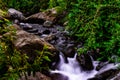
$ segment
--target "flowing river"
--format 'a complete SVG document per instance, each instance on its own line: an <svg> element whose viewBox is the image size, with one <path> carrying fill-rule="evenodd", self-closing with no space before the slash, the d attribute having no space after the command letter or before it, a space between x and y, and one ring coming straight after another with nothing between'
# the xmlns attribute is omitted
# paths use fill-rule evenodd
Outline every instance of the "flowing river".
<svg viewBox="0 0 120 80"><path fill-rule="evenodd" d="M75 54L74 58L66 58L68 59L68 63L65 63L63 56L63 55L60 54L60 61L58 65L59 69L59 70L50 71L53 73L60 73L68 77L69 79L70 80L87 80L88 78L95 77L93 76L98 73L97 72L95 69L90 71L83 71L82 68L80 68L79 64L76 59L76 55ZM94 66L96 66L98 63L95 61L93 61Z"/></svg>
<svg viewBox="0 0 120 80"><path fill-rule="evenodd" d="M68 77L68 79L66 80L86 80L95 76L95 75L99 72L95 70L97 69L95 69L99 62L97 61L92 60L94 61L92 61L94 66L94 69L89 71L86 71L82 70L82 69L79 64L77 60L76 61L76 56L75 54L74 58L66 58L68 59L68 63L66 63L64 59L64 55L60 54L59 57L60 57L60 61L58 65L58 68L60 69L52 70L51 71L52 75L54 73L59 73ZM110 69L111 68L115 67L115 65L113 64L109 64L105 66L101 71ZM62 80L64 80L63 78Z"/></svg>

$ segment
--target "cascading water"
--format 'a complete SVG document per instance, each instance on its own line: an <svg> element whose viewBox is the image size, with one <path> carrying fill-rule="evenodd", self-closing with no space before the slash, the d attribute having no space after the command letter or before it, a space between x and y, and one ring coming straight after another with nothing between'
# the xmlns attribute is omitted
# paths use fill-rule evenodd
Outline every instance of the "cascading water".
<svg viewBox="0 0 120 80"><path fill-rule="evenodd" d="M97 71L94 69L90 71L83 71L82 68L81 69L77 60L76 61L76 56L75 54L74 58L66 58L68 59L68 63L65 63L63 56L63 55L60 54L60 61L58 65L58 68L60 69L56 70L50 72L53 73L59 73L68 77L69 80L87 80L89 78L94 77L95 74L97 74ZM93 62L94 67L98 65L98 62L94 61Z"/></svg>

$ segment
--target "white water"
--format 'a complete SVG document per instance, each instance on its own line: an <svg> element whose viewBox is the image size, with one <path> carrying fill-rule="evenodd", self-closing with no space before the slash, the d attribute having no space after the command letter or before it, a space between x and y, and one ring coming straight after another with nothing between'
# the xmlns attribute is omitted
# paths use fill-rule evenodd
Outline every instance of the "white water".
<svg viewBox="0 0 120 80"><path fill-rule="evenodd" d="M76 59L76 55L74 58L68 58L68 63L65 63L64 59L62 55L60 55L60 61L59 66L59 70L55 70L50 72L53 73L60 73L68 77L69 79L70 80L87 80L88 78L95 77L93 76L98 73L97 72L96 70L86 71L82 71L82 70L79 65L79 64ZM97 66L98 63L95 61L93 61L94 66Z"/></svg>
<svg viewBox="0 0 120 80"><path fill-rule="evenodd" d="M58 66L59 68L59 70L55 70L50 72L53 73L59 73L64 75L68 77L69 79L70 80L88 80L86 79L91 78L94 77L98 72L97 70L96 72L95 68L98 64L98 61L93 61L94 69L90 71L83 71L82 68L80 68L79 64L76 59L76 54L74 58L68 58L68 63L65 63L64 59L62 55L60 55L60 62ZM105 67L103 67L103 69L99 71L100 72L103 70L107 70L114 67L116 65L110 64Z"/></svg>

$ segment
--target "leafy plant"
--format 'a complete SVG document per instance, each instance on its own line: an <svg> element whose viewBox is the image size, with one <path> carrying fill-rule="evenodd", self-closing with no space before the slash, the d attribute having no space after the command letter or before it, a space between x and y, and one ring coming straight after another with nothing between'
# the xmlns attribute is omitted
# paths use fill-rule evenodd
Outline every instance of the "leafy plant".
<svg viewBox="0 0 120 80"><path fill-rule="evenodd" d="M28 61L29 57L25 54L19 52L14 46L12 42L15 39L16 31L14 27L10 21L4 18L3 19L2 21L1 19L0 25L1 23L0 28L0 79L3 80L17 80L23 75L21 75L23 72L26 77L26 72L30 73L32 70L32 72L41 71L41 72L45 70L48 71L49 67L49 63L51 60L50 61L49 57L51 54L48 50L47 46L44 46L42 51L36 51L38 54L36 58L35 59L33 64L28 63Z"/></svg>
<svg viewBox="0 0 120 80"><path fill-rule="evenodd" d="M32 64L34 71L38 71L49 70L49 64L51 61L49 57L51 55L52 55L48 50L47 46L44 46L42 51L35 51L39 54L38 55L34 61L33 66Z"/></svg>
<svg viewBox="0 0 120 80"><path fill-rule="evenodd" d="M0 5L0 8L3 9L14 8L23 12L24 13L26 14L24 15L28 15L39 12L41 9L47 9L48 8L48 4L49 0L0 0L0 3L3 5Z"/></svg>
<svg viewBox="0 0 120 80"><path fill-rule="evenodd" d="M103 59L108 59L113 55L118 55L119 57L120 51L120 45L119 47L120 41L120 36L119 32L120 26L120 6L120 1L116 0L110 1L106 1L98 0L100 1L86 0L77 0L77 3L73 4L69 14L68 17L68 21L69 21L66 29L70 32L70 36L76 36L78 41L80 41L84 43L84 45L83 45L85 49L84 50L85 52L84 53L89 50L90 51L96 51L96 49L99 49L100 51L101 57L98 58ZM78 49L81 50L83 51L80 51L78 52L82 52L84 51L82 49Z"/></svg>

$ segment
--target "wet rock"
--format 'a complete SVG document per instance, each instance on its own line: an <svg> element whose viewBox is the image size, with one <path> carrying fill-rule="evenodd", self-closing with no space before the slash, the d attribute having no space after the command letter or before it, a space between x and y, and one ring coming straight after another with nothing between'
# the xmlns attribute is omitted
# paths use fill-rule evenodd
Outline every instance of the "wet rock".
<svg viewBox="0 0 120 80"><path fill-rule="evenodd" d="M80 65L83 69L84 70L93 70L94 68L91 57L87 54L80 54L82 55L77 55L77 57L76 58Z"/></svg>
<svg viewBox="0 0 120 80"><path fill-rule="evenodd" d="M104 71L95 75L96 76L87 80L108 80L106 79L111 80L109 79L108 78L113 75L117 72L119 71L116 69L110 69L105 71Z"/></svg>
<svg viewBox="0 0 120 80"><path fill-rule="evenodd" d="M39 23L39 24L43 24L44 23L44 26L50 26L52 24L52 22L54 22L57 16L59 14L57 13L56 9L53 8L53 9L50 9L43 12L39 12L39 13L34 14L26 18L26 22L31 22L31 23ZM47 21L46 23L45 21ZM48 22L49 21L49 22ZM45 22L45 23L44 22Z"/></svg>
<svg viewBox="0 0 120 80"><path fill-rule="evenodd" d="M25 30L29 30L34 28L29 24L27 23L20 23L20 27Z"/></svg>
<svg viewBox="0 0 120 80"><path fill-rule="evenodd" d="M106 66L109 62L101 62L96 66L96 70L99 71L102 67Z"/></svg>
<svg viewBox="0 0 120 80"><path fill-rule="evenodd" d="M50 34L51 32L51 31L47 29L43 31L43 34Z"/></svg>
<svg viewBox="0 0 120 80"><path fill-rule="evenodd" d="M56 54L55 54L50 58L52 63L50 65L50 69L52 69L53 70L58 68L58 65L60 61L59 52Z"/></svg>
<svg viewBox="0 0 120 80"><path fill-rule="evenodd" d="M89 51L88 52L89 55L92 56L93 59L96 60L100 57L102 56L99 54L100 50L98 47L98 49ZM105 61L107 61L106 59Z"/></svg>
<svg viewBox="0 0 120 80"><path fill-rule="evenodd" d="M73 44L68 44L66 48L65 49L64 55L68 57L74 57L75 53L75 48Z"/></svg>
<svg viewBox="0 0 120 80"><path fill-rule="evenodd" d="M51 27L53 23L51 22L53 21L45 21L43 24L44 27Z"/></svg>
<svg viewBox="0 0 120 80"><path fill-rule="evenodd" d="M55 35L51 35L53 34L49 35L43 38L47 41L51 41L55 39Z"/></svg>
<svg viewBox="0 0 120 80"><path fill-rule="evenodd" d="M28 33L27 32L22 30L18 25L14 24L13 26L17 29L15 39L13 42L14 46L22 53L26 53L29 57L29 61L31 62L35 60L33 59L35 59L37 55L36 50L41 51L42 50L44 45L46 45L47 46L49 51L52 52L56 51L56 49L50 44L46 42L46 41L35 35Z"/></svg>
<svg viewBox="0 0 120 80"><path fill-rule="evenodd" d="M30 75L29 77L27 74L27 80L53 80L51 78L39 72L37 72L36 71L35 76ZM26 80L25 76L23 76L18 80Z"/></svg>
<svg viewBox="0 0 120 80"><path fill-rule="evenodd" d="M38 29L30 29L32 30L27 30L27 32L33 33L37 33L38 31Z"/></svg>
<svg viewBox="0 0 120 80"><path fill-rule="evenodd" d="M26 18L23 16L23 13L19 11L12 8L11 7L8 11L8 16L13 19L17 19L21 21L22 21Z"/></svg>
<svg viewBox="0 0 120 80"><path fill-rule="evenodd" d="M69 80L68 77L59 73L52 73L51 76L52 80Z"/></svg>
<svg viewBox="0 0 120 80"><path fill-rule="evenodd" d="M112 77L108 79L110 80L120 80L120 72L119 72L117 73Z"/></svg>

